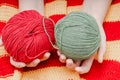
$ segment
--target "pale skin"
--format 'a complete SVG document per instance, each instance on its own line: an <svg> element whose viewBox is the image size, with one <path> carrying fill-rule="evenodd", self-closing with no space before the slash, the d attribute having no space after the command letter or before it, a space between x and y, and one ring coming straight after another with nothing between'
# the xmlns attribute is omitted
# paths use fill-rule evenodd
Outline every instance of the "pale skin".
<svg viewBox="0 0 120 80"><path fill-rule="evenodd" d="M106 48L106 38L103 28L102 24L108 8L110 4L113 1L111 0L84 0L83 4L83 8L82 11L87 13L94 17L96 20L99 26L100 31L101 35L101 42L98 52L98 62L101 63L103 62L103 58ZM82 74L89 72L90 69L92 65L94 59L94 55L87 59L82 62L82 63L81 65L81 60L76 61L72 61L74 60L68 58L58 50L57 52L59 57L60 62L65 63L66 63L66 67L70 68L70 69L74 70L79 73ZM36 10L40 13L44 15L44 0L30 0L32 1L26 0L19 0L19 9L20 13L21 11L33 9ZM40 62L47 60L50 56L50 52L46 52L48 53L45 53L43 58L41 59L36 59L31 62L26 64L27 63L21 62L17 62L12 59L12 56L10 59L11 64L16 67L18 68L27 67L33 67L37 66Z"/></svg>
<svg viewBox="0 0 120 80"><path fill-rule="evenodd" d="M103 62L103 58L106 50L106 37L105 33L103 29L103 26L102 26L105 16L110 5L112 1L113 0L84 0L83 5L82 13L83 12L85 12L89 14L95 18L98 24L101 36L101 40L100 47L99 47L97 55L98 55L98 62L101 63ZM57 52L59 57L59 59L62 63L66 63L66 67L70 68L70 69L74 70L79 73L82 74L89 72L90 69L92 65L95 55L94 53L92 56L85 60L81 63L81 60L75 61L71 60L73 59L65 58L67 57L58 50Z"/></svg>

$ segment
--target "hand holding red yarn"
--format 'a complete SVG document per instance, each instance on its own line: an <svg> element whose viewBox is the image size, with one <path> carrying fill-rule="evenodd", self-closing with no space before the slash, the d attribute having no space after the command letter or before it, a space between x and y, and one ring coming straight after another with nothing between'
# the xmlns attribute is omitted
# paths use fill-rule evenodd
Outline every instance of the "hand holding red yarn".
<svg viewBox="0 0 120 80"><path fill-rule="evenodd" d="M51 20L44 17L37 12L38 11L32 10L28 10L19 13L15 15L8 21L6 25L3 29L2 34L2 38L3 44L5 48L10 55L11 56L10 61L13 66L20 68L27 66L30 67L34 67L40 62L46 60L50 57L50 53L53 49L52 43L54 43L54 24ZM33 64L35 65L32 65Z"/></svg>
<svg viewBox="0 0 120 80"><path fill-rule="evenodd" d="M48 52L46 52L43 57L42 59L37 59L39 58L35 59L29 63L19 62L14 61L12 57L10 57L10 63L14 66L18 68L27 67L36 67L39 63L48 59L49 59L50 55L50 53Z"/></svg>

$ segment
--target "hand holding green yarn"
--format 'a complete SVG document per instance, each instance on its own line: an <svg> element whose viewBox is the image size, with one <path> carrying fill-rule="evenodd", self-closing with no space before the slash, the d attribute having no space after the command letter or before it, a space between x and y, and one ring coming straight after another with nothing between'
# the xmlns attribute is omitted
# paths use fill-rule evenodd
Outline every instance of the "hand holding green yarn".
<svg viewBox="0 0 120 80"><path fill-rule="evenodd" d="M95 19L91 16L85 13L81 12L72 12L65 17L59 21L57 23L55 27L55 37L56 43L60 51L65 55L67 55L65 56L74 60L82 60L88 58L93 54L94 54L99 47L100 43L100 35L99 28Z"/></svg>

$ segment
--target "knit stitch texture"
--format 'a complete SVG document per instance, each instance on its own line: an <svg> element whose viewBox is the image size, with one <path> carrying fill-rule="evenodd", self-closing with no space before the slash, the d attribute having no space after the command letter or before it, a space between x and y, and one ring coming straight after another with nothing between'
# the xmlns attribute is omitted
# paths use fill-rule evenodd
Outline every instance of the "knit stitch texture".
<svg viewBox="0 0 120 80"><path fill-rule="evenodd" d="M120 9L120 0L113 0L113 1L108 11L105 19L103 25L106 34L107 40L107 48L106 52L104 56L104 60L102 64L99 64L97 61L97 56L95 59L91 68L90 72L86 74L80 75L77 73L66 68L65 65L65 64L60 63L60 62L56 53L56 51L53 52L49 60L42 62L36 67L34 68L29 68L17 69L10 64L9 60L9 56L6 52L4 48L4 46L0 46L0 80L119 80L120 78ZM51 18L56 22L60 19L62 18L69 13L73 11L80 11L82 7L82 4L83 0L45 0L45 16ZM15 14L18 13L18 1L16 0L0 0L0 32L5 25L6 23L9 19L11 17Z"/></svg>

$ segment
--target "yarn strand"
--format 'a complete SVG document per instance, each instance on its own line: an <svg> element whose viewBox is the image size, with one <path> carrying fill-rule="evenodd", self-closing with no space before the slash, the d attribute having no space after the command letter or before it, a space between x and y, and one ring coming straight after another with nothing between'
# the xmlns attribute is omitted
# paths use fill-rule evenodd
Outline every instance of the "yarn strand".
<svg viewBox="0 0 120 80"><path fill-rule="evenodd" d="M46 34L53 48L58 49L58 47L54 44L53 44L49 35L46 29L45 22L45 18L43 18L43 27ZM54 25L55 27L55 22L50 18L46 18L50 20L51 20L51 21Z"/></svg>

